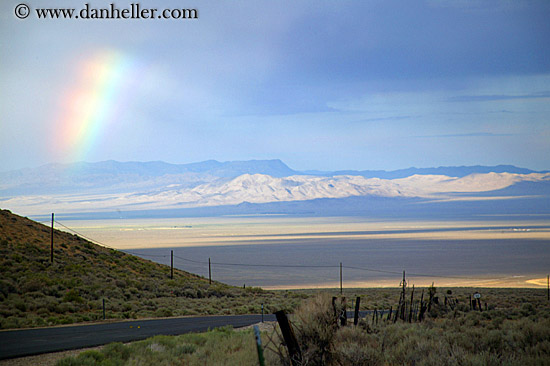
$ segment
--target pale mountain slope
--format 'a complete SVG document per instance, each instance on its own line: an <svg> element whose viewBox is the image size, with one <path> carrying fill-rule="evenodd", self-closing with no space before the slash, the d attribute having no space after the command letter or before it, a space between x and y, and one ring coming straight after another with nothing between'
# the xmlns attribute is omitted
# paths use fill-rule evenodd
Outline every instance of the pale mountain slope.
<svg viewBox="0 0 550 366"><path fill-rule="evenodd" d="M528 175L504 173L490 173L486 174L476 174L461 178L430 175L415 175L407 178L390 180L357 176L318 177L308 176L294 176L283 178L275 178L270 176L258 174L252 175L245 174L227 182L215 182L198 186L188 191L180 191L181 202L200 201L204 205L217 204L237 204L242 202L261 203L280 201L308 200L322 198L341 198L355 196L401 197L422 197L429 198L439 196L444 193L461 193L494 191L505 188L522 181L550 181L550 174L533 173Z"/></svg>
<svg viewBox="0 0 550 366"><path fill-rule="evenodd" d="M224 178L189 188L184 188L179 185L168 185L163 188L150 191L112 194L84 194L37 196L21 196L3 200L2 206L28 214L42 214L46 212L90 212L108 210L134 210L236 205L244 202L260 203L303 201L324 198L371 197L417 197L429 199L439 199L452 198L454 193L460 193L466 196L470 193L489 192L504 189L520 182L550 183L550 173L513 174L509 173L488 173L486 174L474 174L459 178L440 175L415 175L405 178L391 180L347 175L328 177L318 176L296 175L278 178L263 174L244 174L232 179ZM478 195L471 199L482 199Z"/></svg>
<svg viewBox="0 0 550 366"><path fill-rule="evenodd" d="M520 182L535 182L550 181L550 173L544 173L519 174L505 173L492 173L483 174L474 174L459 178L436 175L415 175L406 178L393 180L394 183L407 187L411 190L414 190L414 195L420 197L428 197L435 194L448 193L461 193L484 192L499 190L509 187Z"/></svg>

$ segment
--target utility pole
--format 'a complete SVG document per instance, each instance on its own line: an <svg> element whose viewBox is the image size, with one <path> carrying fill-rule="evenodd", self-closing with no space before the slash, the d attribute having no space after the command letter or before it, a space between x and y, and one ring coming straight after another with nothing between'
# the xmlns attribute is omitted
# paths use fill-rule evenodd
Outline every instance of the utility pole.
<svg viewBox="0 0 550 366"><path fill-rule="evenodd" d="M340 262L340 292L342 296L343 293L343 289L342 272L342 262Z"/></svg>
<svg viewBox="0 0 550 366"><path fill-rule="evenodd" d="M209 257L208 261L209 267L209 284L213 283L212 282L211 275L211 260Z"/></svg>
<svg viewBox="0 0 550 366"><path fill-rule="evenodd" d="M170 278L173 279L173 250L171 250L171 273Z"/></svg>
<svg viewBox="0 0 550 366"><path fill-rule="evenodd" d="M51 218L51 264L53 264L54 252L53 246L54 244L54 213L52 213Z"/></svg>

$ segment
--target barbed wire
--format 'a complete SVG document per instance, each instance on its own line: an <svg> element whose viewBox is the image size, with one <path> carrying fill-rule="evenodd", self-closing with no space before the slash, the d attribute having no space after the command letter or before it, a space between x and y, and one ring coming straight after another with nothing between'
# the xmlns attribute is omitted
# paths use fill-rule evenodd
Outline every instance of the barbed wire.
<svg viewBox="0 0 550 366"><path fill-rule="evenodd" d="M440 275L430 274L423 274L406 272L407 276L412 277L429 277L433 278L435 277L440 278L463 279L480 279L475 277L455 276ZM370 268L364 268L352 266L343 266L344 268L351 269L383 273L399 275L403 275L403 272L379 270ZM501 278L505 278L507 277L503 277Z"/></svg>
<svg viewBox="0 0 550 366"><path fill-rule="evenodd" d="M127 250L120 250L126 253L138 256L153 257L162 258L166 258L170 256L166 255L156 255L146 254L138 253Z"/></svg>
<svg viewBox="0 0 550 366"><path fill-rule="evenodd" d="M188 262L204 265L209 263L208 262L198 261L185 258L184 258L174 255L174 259L175 258Z"/></svg>
<svg viewBox="0 0 550 366"><path fill-rule="evenodd" d="M182 261L196 264L205 265L227 266L236 267L252 267L275 268L307 268L330 269L340 268L340 265L300 265L278 264L263 264L237 263L204 261L200 261L175 255L172 257ZM448 278L451 279L476 280L489 280L476 277L460 276L453 276L434 274L413 273L405 271L408 277ZM343 265L342 266L343 269L348 269L388 274L401 276L404 271L394 271L371 268ZM66 229L89 241L103 246L110 249L119 250L107 244L84 235L56 220L54 222ZM166 258L170 255L160 255L148 254L126 250L120 250L123 252L141 257L162 258ZM494 277L490 279L491 280L505 279L509 277ZM50 223L52 221L46 221L46 223Z"/></svg>
<svg viewBox="0 0 550 366"><path fill-rule="evenodd" d="M86 236L87 235L82 234L71 228L56 220L53 222L61 226L79 236L89 241L100 245L111 249L115 249L115 248L99 241Z"/></svg>
<svg viewBox="0 0 550 366"><path fill-rule="evenodd" d="M54 220L55 223L70 231L79 236L93 243L97 244L110 249L119 250L114 247L100 241L91 238L67 226L57 220ZM140 253L128 251L126 250L121 250L126 253L131 254L138 256L157 257L167 257L167 255L148 255Z"/></svg>
<svg viewBox="0 0 550 366"><path fill-rule="evenodd" d="M209 263L213 265L230 266L255 267L263 267L286 268L337 268L340 266L330 265L300 265L266 264L260 264L238 263L211 262ZM198 261L185 258L174 255L174 259L175 258L189 262L206 265L210 262L204 261Z"/></svg>

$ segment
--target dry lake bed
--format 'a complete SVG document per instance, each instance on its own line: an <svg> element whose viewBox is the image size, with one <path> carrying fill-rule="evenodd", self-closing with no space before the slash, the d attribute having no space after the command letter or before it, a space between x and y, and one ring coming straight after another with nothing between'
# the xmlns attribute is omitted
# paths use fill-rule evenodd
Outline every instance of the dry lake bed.
<svg viewBox="0 0 550 366"><path fill-rule="evenodd" d="M433 281L440 285L452 286L507 287L545 287L550 264L550 220L537 218L518 220L442 221L413 221L409 220L381 221L358 217L298 217L273 215L269 216L243 216L118 220L60 220L61 224L99 243L169 265L173 251L175 267L207 277L209 273L208 262L210 258L210 272L213 279L239 286L259 286L265 288L306 288L339 287L341 262L343 287L369 287L398 286L405 269L408 282L419 286L428 285Z"/></svg>

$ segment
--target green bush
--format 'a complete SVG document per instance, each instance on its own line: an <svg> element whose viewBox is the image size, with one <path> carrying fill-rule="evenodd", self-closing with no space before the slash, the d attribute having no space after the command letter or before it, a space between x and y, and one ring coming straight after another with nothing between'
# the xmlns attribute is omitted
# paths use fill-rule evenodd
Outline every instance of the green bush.
<svg viewBox="0 0 550 366"><path fill-rule="evenodd" d="M112 343L105 346L102 351L106 358L125 360L128 360L131 354L131 351L129 347L121 343L115 342L116 343Z"/></svg>
<svg viewBox="0 0 550 366"><path fill-rule="evenodd" d="M124 365L116 359L112 359L104 363L105 358L104 354L99 351L93 350L88 350L90 351L85 351L76 357L72 357L60 360L56 364L56 366L95 366L99 365L106 366Z"/></svg>
<svg viewBox="0 0 550 366"><path fill-rule="evenodd" d="M155 314L158 317L169 317L173 316L173 313L171 309L167 308L162 308L164 309L158 309Z"/></svg>
<svg viewBox="0 0 550 366"><path fill-rule="evenodd" d="M75 289L70 289L63 297L62 302L68 302L83 303L84 301L84 299L80 296L78 291Z"/></svg>
<svg viewBox="0 0 550 366"><path fill-rule="evenodd" d="M336 335L334 350L334 359L337 364L344 365L357 365L374 366L383 365L384 358L375 336L367 333L358 328L354 328L346 327L339 330Z"/></svg>
<svg viewBox="0 0 550 366"><path fill-rule="evenodd" d="M21 299L22 300L18 300L14 303L14 307L18 310L22 312L25 312L27 310L27 306L25 302Z"/></svg>
<svg viewBox="0 0 550 366"><path fill-rule="evenodd" d="M333 341L337 328L337 324L331 298L328 294L321 294L306 302L298 308L294 316L295 322L296 333L298 340L302 347L303 356L310 363L314 365L320 365L332 362L332 355L334 346ZM337 311L339 311L342 304L338 304Z"/></svg>

